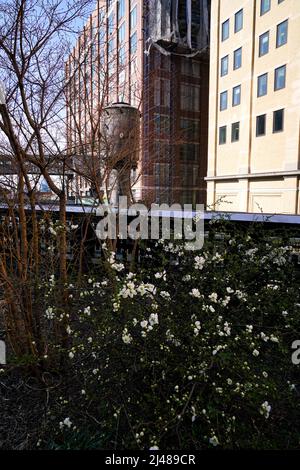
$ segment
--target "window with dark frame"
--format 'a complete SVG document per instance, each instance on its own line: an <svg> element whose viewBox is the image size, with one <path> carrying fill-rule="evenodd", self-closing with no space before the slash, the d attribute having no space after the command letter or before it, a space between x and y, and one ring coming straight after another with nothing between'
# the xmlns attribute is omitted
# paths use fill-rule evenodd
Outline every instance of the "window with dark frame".
<svg viewBox="0 0 300 470"><path fill-rule="evenodd" d="M221 126L219 129L219 144L222 145L222 144L226 144L226 138L227 130L227 126Z"/></svg>
<svg viewBox="0 0 300 470"><path fill-rule="evenodd" d="M273 133L282 132L284 129L284 109L279 109L281 110L274 111L273 116Z"/></svg>
<svg viewBox="0 0 300 470"><path fill-rule="evenodd" d="M274 91L276 91L285 88L286 84L286 65L285 65L275 69L274 80Z"/></svg>
<svg viewBox="0 0 300 470"><path fill-rule="evenodd" d="M226 21L222 23L222 41L226 41L224 40L228 39L229 35L229 19L227 20Z"/></svg>
<svg viewBox="0 0 300 470"><path fill-rule="evenodd" d="M269 11L271 7L271 0L261 0L260 10L260 14L261 16Z"/></svg>
<svg viewBox="0 0 300 470"><path fill-rule="evenodd" d="M288 20L286 20L281 23L277 25L276 45L277 48L282 46L286 44L287 43L288 35Z"/></svg>
<svg viewBox="0 0 300 470"><path fill-rule="evenodd" d="M261 57L265 55L269 52L269 31L264 33L259 37L259 57Z"/></svg>
<svg viewBox="0 0 300 470"><path fill-rule="evenodd" d="M228 106L228 91L225 91L220 94L220 111L226 110Z"/></svg>
<svg viewBox="0 0 300 470"><path fill-rule="evenodd" d="M242 47L240 47L240 48L234 51L234 70L239 69L242 65Z"/></svg>
<svg viewBox="0 0 300 470"><path fill-rule="evenodd" d="M263 74L258 77L257 88L257 96L260 97L264 96L267 94L268 82L268 73L264 73L266 74Z"/></svg>
<svg viewBox="0 0 300 470"><path fill-rule="evenodd" d="M224 57L221 60L221 76L224 76L228 74L228 65L229 57L228 55Z"/></svg>
<svg viewBox="0 0 300 470"><path fill-rule="evenodd" d="M262 114L264 115L257 116L256 121L256 136L262 136L266 134L266 114Z"/></svg>
<svg viewBox="0 0 300 470"><path fill-rule="evenodd" d="M231 141L231 142L235 142L239 141L239 140L240 122L236 122L232 124Z"/></svg>
<svg viewBox="0 0 300 470"><path fill-rule="evenodd" d="M241 85L239 85L233 88L232 101L232 106L235 106L240 105L241 101Z"/></svg>
<svg viewBox="0 0 300 470"><path fill-rule="evenodd" d="M235 15L235 21L234 32L236 33L240 31L243 27L243 9L240 9Z"/></svg>

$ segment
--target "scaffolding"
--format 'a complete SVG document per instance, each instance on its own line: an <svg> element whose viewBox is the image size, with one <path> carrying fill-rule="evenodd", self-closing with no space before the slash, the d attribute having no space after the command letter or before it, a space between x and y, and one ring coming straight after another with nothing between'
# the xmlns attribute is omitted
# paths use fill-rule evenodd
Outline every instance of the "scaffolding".
<svg viewBox="0 0 300 470"><path fill-rule="evenodd" d="M144 146L143 159L144 187L146 192L152 194L152 199L159 203L190 203L205 202L204 176L206 176L207 144L207 124L208 102L202 98L203 83L208 89L208 59L210 0L152 0L144 3L144 38L145 48L144 61L143 126ZM186 112L182 111L182 84L197 88L199 96L194 98L199 104ZM196 142L190 143L187 135L180 126L183 119L187 122L196 122L200 134L193 137ZM185 161L182 156L183 145L189 145L195 157L195 162L189 161L190 155ZM198 77L183 69L191 69L196 64L199 71ZM198 166L200 174L194 178L194 169ZM170 84L161 91L164 82ZM156 99L157 93L160 97L160 103ZM200 179L203 187L199 190ZM199 194L194 195L198 190Z"/></svg>

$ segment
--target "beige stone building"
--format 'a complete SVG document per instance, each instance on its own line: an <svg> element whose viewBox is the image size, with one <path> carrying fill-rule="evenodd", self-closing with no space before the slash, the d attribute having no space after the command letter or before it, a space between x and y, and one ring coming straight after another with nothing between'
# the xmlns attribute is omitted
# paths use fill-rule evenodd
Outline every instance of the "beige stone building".
<svg viewBox="0 0 300 470"><path fill-rule="evenodd" d="M208 165L207 185L208 193L207 199L208 205L229 211L280 213L300 213L300 207L300 66L300 0L213 0L212 4L211 19L211 50Z"/></svg>

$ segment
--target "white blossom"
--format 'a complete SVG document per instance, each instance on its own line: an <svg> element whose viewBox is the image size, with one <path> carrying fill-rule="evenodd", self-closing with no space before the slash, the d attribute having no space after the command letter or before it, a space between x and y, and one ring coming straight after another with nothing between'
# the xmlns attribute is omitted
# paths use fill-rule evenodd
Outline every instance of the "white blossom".
<svg viewBox="0 0 300 470"><path fill-rule="evenodd" d="M208 296L211 301L216 303L218 298L218 294L214 292L215 293L213 293Z"/></svg>
<svg viewBox="0 0 300 470"><path fill-rule="evenodd" d="M190 292L190 295L196 298L201 298L201 295L199 290L195 288Z"/></svg>
<svg viewBox="0 0 300 470"><path fill-rule="evenodd" d="M161 291L160 294L160 296L166 300L170 300L171 296L169 293L170 292L165 291Z"/></svg>
<svg viewBox="0 0 300 470"><path fill-rule="evenodd" d="M194 331L194 335L197 336L198 336L200 329L201 331L201 326L200 321L195 321Z"/></svg>
<svg viewBox="0 0 300 470"><path fill-rule="evenodd" d="M55 315L54 311L52 307L48 307L45 312L45 316L48 320L52 320L55 316Z"/></svg>
<svg viewBox="0 0 300 470"><path fill-rule="evenodd" d="M122 339L125 344L130 344L132 341L132 337L128 331L127 327L126 329L125 327L122 334Z"/></svg>
<svg viewBox="0 0 300 470"><path fill-rule="evenodd" d="M149 318L149 322L151 326L159 323L158 316L158 314L156 313L152 313Z"/></svg>
<svg viewBox="0 0 300 470"><path fill-rule="evenodd" d="M266 342L270 339L269 338L264 332L261 332L260 335L261 339Z"/></svg>
<svg viewBox="0 0 300 470"><path fill-rule="evenodd" d="M230 301L230 296L226 296L221 302L222 306L225 306L223 307L227 306Z"/></svg>
<svg viewBox="0 0 300 470"><path fill-rule="evenodd" d="M213 435L213 436L209 438L209 443L213 445L214 446L215 446L219 445L219 441L216 435Z"/></svg>
<svg viewBox="0 0 300 470"><path fill-rule="evenodd" d="M92 307L88 306L84 308L84 314L86 314L88 316L92 315L91 314L91 308Z"/></svg>
<svg viewBox="0 0 300 470"><path fill-rule="evenodd" d="M205 262L206 261L204 257L202 257L196 256L195 259L195 264L194 266L196 270L202 270L204 266Z"/></svg>
<svg viewBox="0 0 300 470"><path fill-rule="evenodd" d="M231 329L227 321L226 323L225 321L224 326L224 330L227 336L230 336L231 332Z"/></svg>
<svg viewBox="0 0 300 470"><path fill-rule="evenodd" d="M155 278L158 279L162 278L165 282L166 280L166 271L162 271L164 272L159 272L155 273Z"/></svg>
<svg viewBox="0 0 300 470"><path fill-rule="evenodd" d="M71 428L72 424L72 422L68 416L67 418L65 418L61 423L60 421L59 425L62 430L65 425L67 428Z"/></svg>
<svg viewBox="0 0 300 470"><path fill-rule="evenodd" d="M267 420L269 417L271 409L271 405L269 405L268 401L263 402L260 408L260 414L262 414Z"/></svg>

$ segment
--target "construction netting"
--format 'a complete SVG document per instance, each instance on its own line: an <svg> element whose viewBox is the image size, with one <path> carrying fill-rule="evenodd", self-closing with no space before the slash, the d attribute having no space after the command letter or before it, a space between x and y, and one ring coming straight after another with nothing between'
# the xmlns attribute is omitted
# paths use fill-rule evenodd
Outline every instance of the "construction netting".
<svg viewBox="0 0 300 470"><path fill-rule="evenodd" d="M147 42L149 47L153 44L161 44L162 42L173 43L189 49L194 52L201 51L209 46L209 36L210 6L211 0L149 0L149 27L148 32L149 36Z"/></svg>

